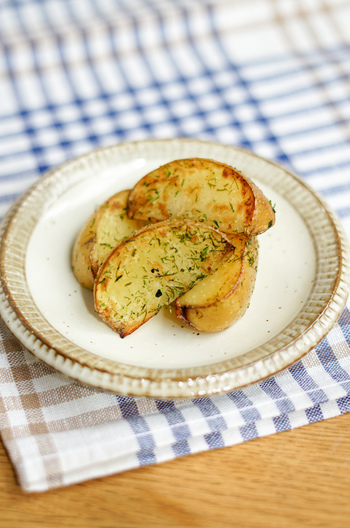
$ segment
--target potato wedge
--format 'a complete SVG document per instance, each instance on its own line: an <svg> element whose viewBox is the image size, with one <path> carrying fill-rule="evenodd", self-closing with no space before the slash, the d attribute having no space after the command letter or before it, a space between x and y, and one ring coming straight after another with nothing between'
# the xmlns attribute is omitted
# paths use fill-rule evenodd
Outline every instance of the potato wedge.
<svg viewBox="0 0 350 528"><path fill-rule="evenodd" d="M232 257L224 262L214 273L204 278L202 281L176 300L176 308L197 306L201 307L209 305L221 300L230 294L240 275L242 264L242 257L246 250L246 246L249 239L244 235L232 235L229 239L236 249Z"/></svg>
<svg viewBox="0 0 350 528"><path fill-rule="evenodd" d="M249 305L254 288L257 269L258 251L258 243L256 237L244 243L244 249L239 258L223 264L214 274L204 279L191 290L176 300L176 315L199 331L210 332L216 332L221 331L231 326L244 315Z"/></svg>
<svg viewBox="0 0 350 528"><path fill-rule="evenodd" d="M126 209L129 190L124 190L113 195L101 205L89 219L77 238L73 248L72 260L72 264L75 276L80 284L89 289L93 288L94 279L101 264L109 253L123 238L131 235L134 231L139 229L145 225L144 221L130 219L126 213Z"/></svg>
<svg viewBox="0 0 350 528"><path fill-rule="evenodd" d="M275 220L274 211L270 203L259 188L235 169L223 163L203 158L190 158L170 162L149 173L140 180L130 192L128 200L128 214L130 218L154 221L164 220L168 218L184 218L205 223L227 234L243 233L252 236L263 232L272 226Z"/></svg>
<svg viewBox="0 0 350 528"><path fill-rule="evenodd" d="M124 190L114 195L101 205L96 215L95 228L95 240L91 247L90 256L90 261L93 275L96 276L99 267L110 252L124 237L128 237L136 231L145 226L146 222L139 220L130 219L127 215L127 201L130 190Z"/></svg>
<svg viewBox="0 0 350 528"><path fill-rule="evenodd" d="M95 308L105 322L118 332L121 337L129 335L152 317L158 313L162 306L168 305L206 276L214 271L227 259L231 258L234 252L234 247L225 235L208 226L198 223L175 220L152 224L139 231L116 247L109 255L101 266L96 277L94 288L94 296Z"/></svg>

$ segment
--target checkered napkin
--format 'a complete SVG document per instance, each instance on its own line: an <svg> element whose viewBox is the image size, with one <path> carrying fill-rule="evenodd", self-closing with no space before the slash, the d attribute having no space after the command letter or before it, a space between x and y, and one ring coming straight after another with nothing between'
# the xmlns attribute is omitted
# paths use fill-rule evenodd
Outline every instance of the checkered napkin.
<svg viewBox="0 0 350 528"><path fill-rule="evenodd" d="M350 104L349 1L255 0L248 2L237 0L46 0L0 1L0 213L1 217L15 198L50 167L95 148L124 141L157 138L190 137L241 146L291 167L323 195L341 219L346 232L350 236ZM227 446L337 416L350 410L350 314L347 307L332 331L307 357L270 379L227 394L201 399L167 401L119 396L84 386L55 372L25 351L0 322L0 433L21 485L26 491L42 491L202 451Z"/></svg>

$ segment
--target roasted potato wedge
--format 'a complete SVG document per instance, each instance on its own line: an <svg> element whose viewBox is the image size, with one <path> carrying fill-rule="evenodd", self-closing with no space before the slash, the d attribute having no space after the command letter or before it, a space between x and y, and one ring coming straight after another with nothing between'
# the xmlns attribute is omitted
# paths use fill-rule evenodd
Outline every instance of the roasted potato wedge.
<svg viewBox="0 0 350 528"><path fill-rule="evenodd" d="M243 251L238 250L237 258L225 263L213 274L207 277L188 292L176 300L176 315L199 331L210 332L218 332L231 326L244 315L249 305L254 288L257 269L258 253L258 243L256 237L246 241L240 240L240 249L244 245Z"/></svg>
<svg viewBox="0 0 350 528"><path fill-rule="evenodd" d="M118 245L108 256L99 269L94 286L94 296L95 308L103 320L123 337L130 334L159 312L162 306L168 305L206 276L212 273L226 260L232 258L235 250L225 235L208 226L198 223L176 220L172 220L149 225Z"/></svg>
<svg viewBox="0 0 350 528"><path fill-rule="evenodd" d="M113 195L101 205L89 219L77 238L73 248L72 260L72 264L75 276L80 284L89 289L93 288L94 279L101 264L109 253L123 238L131 235L134 231L139 229L145 225L144 221L130 219L126 213L127 201L129 190L124 190Z"/></svg>
<svg viewBox="0 0 350 528"><path fill-rule="evenodd" d="M110 252L124 237L128 237L136 231L145 226L146 222L139 220L130 219L127 215L127 203L129 190L124 190L114 195L103 204L99 209L96 215L95 228L95 240L91 247L90 256L90 261L93 275L96 276L99 267Z"/></svg>
<svg viewBox="0 0 350 528"><path fill-rule="evenodd" d="M274 211L270 203L259 188L239 172L228 165L212 160L200 158L189 158L170 162L149 173L140 180L130 192L128 200L128 214L130 218L147 220L152 222L172 218L183 218L205 223L227 234L237 234L242 233L252 236L263 232L272 226L275 220Z"/></svg>
<svg viewBox="0 0 350 528"><path fill-rule="evenodd" d="M232 257L224 262L214 273L206 277L198 284L182 296L175 301L177 308L189 306L206 306L221 300L230 294L240 275L243 255L245 252L248 239L245 235L232 235L229 239L236 249Z"/></svg>

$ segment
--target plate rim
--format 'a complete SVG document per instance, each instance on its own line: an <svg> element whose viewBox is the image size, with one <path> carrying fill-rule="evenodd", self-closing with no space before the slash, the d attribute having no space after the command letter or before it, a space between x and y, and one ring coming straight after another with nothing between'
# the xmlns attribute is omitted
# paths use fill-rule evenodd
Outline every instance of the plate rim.
<svg viewBox="0 0 350 528"><path fill-rule="evenodd" d="M349 246L347 238L338 218L321 196L304 181L290 170L277 163L242 148L189 138L177 138L175 139L157 139L122 143L100 148L67 161L49 171L40 178L16 200L3 219L0 226L0 314L8 328L27 350L59 372L75 380L96 388L131 396L143 396L161 398L176 398L199 397L230 391L264 379L279 372L299 360L320 342L335 324L345 306L349 294L350 286ZM231 152L238 152L266 163L280 170L302 187L315 199L333 227L335 243L337 247L338 264L330 299L321 312L303 333L265 357L259 357L245 365L229 369L224 367L229 361L199 367L204 374L196 377L196 367L189 367L182 369L158 369L143 367L136 367L115 362L116 368L113 372L105 366L110 360L94 361L93 367L84 357L72 359L70 352L53 345L30 324L17 305L13 295L13 286L6 280L8 269L6 259L6 242L21 206L32 196L46 186L50 188L50 180L62 171L114 151L122 149L131 150L159 144L168 148L194 144L198 146L209 146Z"/></svg>

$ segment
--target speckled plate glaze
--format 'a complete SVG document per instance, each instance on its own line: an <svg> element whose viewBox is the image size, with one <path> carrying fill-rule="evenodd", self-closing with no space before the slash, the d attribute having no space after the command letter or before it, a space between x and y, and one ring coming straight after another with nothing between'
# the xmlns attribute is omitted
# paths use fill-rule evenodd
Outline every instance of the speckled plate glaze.
<svg viewBox="0 0 350 528"><path fill-rule="evenodd" d="M123 144L101 149L68 162L45 175L24 195L19 198L1 223L0 277L0 314L11 331L30 352L61 373L88 385L126 395L166 398L179 398L205 396L232 390L256 382L274 374L295 362L321 341L331 328L344 308L349 292L349 253L348 242L336 217L319 196L297 177L282 167L248 152L232 147L191 140L177 139L147 141ZM228 330L215 334L199 333L181 324L167 308L162 311L133 334L122 340L94 312L91 292L80 287L72 274L70 261L73 242L78 232L96 206L117 191L130 188L143 175L165 162L185 157L206 157L230 164L240 170L256 182L276 207L277 225L259 237L260 250L257 280L250 306L243 318Z"/></svg>

